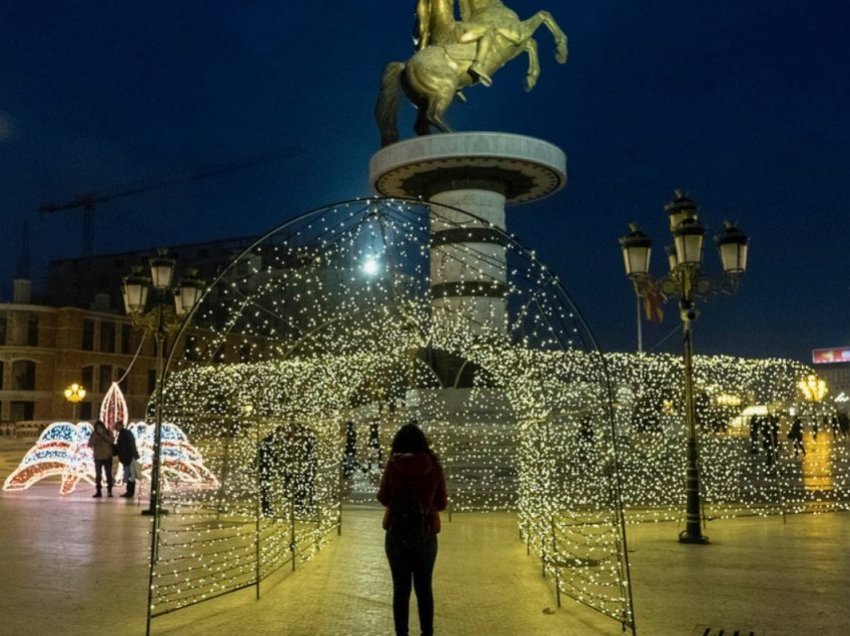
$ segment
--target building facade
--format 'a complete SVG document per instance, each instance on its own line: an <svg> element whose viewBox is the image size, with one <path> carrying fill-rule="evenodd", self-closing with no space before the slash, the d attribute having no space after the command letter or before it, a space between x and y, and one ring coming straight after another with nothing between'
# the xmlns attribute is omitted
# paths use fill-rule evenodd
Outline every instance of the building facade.
<svg viewBox="0 0 850 636"><path fill-rule="evenodd" d="M113 382L118 382L127 402L131 420L144 419L156 382L156 353L153 339L136 330L124 312L121 290L122 279L137 266L145 268L155 249L53 261L48 266L47 286L33 300L29 280L14 280L12 302L0 303L0 434L31 436L53 421L97 419L102 400ZM209 282L255 240L251 237L238 239L168 247L168 256L179 260L175 280L191 269ZM225 343L217 357L219 361L244 358L245 342ZM86 390L85 398L76 406L65 400L64 390L76 382ZM180 355L192 358L198 355L195 334L178 343ZM240 264L243 269L259 257L252 257ZM245 274L237 267L232 273L235 278Z"/></svg>
<svg viewBox="0 0 850 636"><path fill-rule="evenodd" d="M19 428L32 432L32 426L19 426L25 423L36 423L40 426L59 420L89 420L97 418L101 401L113 382L119 382L127 400L130 414L135 418L142 418L155 382L156 361L153 343L142 341L142 336L133 330L128 319L115 314L69 307L57 308L23 302L0 303L0 420L6 433ZM74 383L82 385L87 391L84 400L75 406L65 400L64 389Z"/></svg>

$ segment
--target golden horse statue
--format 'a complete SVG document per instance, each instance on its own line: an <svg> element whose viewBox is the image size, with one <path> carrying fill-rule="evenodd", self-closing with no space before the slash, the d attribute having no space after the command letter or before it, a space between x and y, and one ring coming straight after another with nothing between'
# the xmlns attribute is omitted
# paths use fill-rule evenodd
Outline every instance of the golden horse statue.
<svg viewBox="0 0 850 636"><path fill-rule="evenodd" d="M567 38L548 11L539 11L527 20L522 20L499 0L460 0L461 21L454 19L454 0L419 0L417 7L419 30L417 40L419 50L406 62L390 62L383 71L375 113L381 136L381 145L385 146L398 141L397 114L400 87L419 111L413 130L419 135L430 134L432 127L444 132L451 131L443 116L456 96L462 97L461 89L477 83L489 86L492 82L491 76L508 62L523 53L528 54L529 66L526 75L526 90L530 91L536 84L540 72L537 43L532 36L540 26L546 26L554 38L558 63L565 63L568 55Z"/></svg>

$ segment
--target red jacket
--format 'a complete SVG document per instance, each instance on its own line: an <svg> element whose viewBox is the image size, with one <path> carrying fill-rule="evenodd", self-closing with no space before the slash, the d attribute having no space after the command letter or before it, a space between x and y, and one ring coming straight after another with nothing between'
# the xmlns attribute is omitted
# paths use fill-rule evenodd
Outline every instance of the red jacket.
<svg viewBox="0 0 850 636"><path fill-rule="evenodd" d="M447 492L445 476L439 461L430 454L392 454L382 476L377 498L386 508L383 520L384 529L388 528L390 508L392 502L404 492L407 484L412 484L414 490L419 496L422 506L429 518L429 526L434 534L439 533L441 528L439 512L447 508Z"/></svg>

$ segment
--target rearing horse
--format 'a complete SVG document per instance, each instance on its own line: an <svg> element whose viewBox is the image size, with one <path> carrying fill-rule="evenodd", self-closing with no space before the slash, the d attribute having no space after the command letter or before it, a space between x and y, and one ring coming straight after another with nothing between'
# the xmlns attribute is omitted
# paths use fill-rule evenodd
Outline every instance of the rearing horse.
<svg viewBox="0 0 850 636"><path fill-rule="evenodd" d="M523 53L529 55L529 66L526 76L526 91L535 87L540 72L536 40L532 37L540 26L546 26L555 40L557 62L565 63L568 55L567 38L548 11L539 11L524 22L499 0L462 0L462 22L455 22L453 15L453 0L419 0L429 5L427 11L417 10L420 20L427 18L430 23L421 26L426 35L428 45L418 51L406 62L391 62L383 72L375 112L381 135L381 145L385 146L398 141L397 120L399 86L419 111L414 128L417 135L428 135L433 127L444 132L451 131L442 117L460 90L477 82L487 80L506 63Z"/></svg>

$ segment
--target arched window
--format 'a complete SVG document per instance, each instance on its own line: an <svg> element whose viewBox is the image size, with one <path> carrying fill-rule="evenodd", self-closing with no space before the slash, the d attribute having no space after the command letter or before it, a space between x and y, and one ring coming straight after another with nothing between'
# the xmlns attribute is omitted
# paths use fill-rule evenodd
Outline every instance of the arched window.
<svg viewBox="0 0 850 636"><path fill-rule="evenodd" d="M18 360L13 362L12 369L12 390L21 390L30 391L35 390L36 378L36 362L29 360Z"/></svg>

